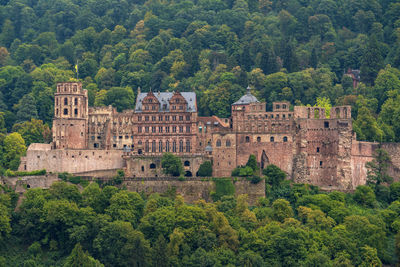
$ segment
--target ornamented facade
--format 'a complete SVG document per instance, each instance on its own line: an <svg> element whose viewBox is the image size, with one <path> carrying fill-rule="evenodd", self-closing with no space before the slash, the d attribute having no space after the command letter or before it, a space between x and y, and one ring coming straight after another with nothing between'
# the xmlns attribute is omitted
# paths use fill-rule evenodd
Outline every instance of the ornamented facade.
<svg viewBox="0 0 400 267"><path fill-rule="evenodd" d="M179 156L183 160L186 177L195 176L201 163L208 160L213 163L213 175L217 177L229 177L234 167L246 164L250 154L256 155L260 168L264 168L269 164L275 164L285 171L294 181L315 184L327 189L349 190L365 183L366 177L365 163L371 159L372 153L378 144L357 141L352 131L351 106L332 107L329 119L324 108L297 106L292 111L288 102L274 102L272 111L266 111L266 103L259 102L251 93L249 87L246 94L233 104L231 118L205 117L198 116L196 97L194 92L158 92L138 93L135 109L118 112L113 107L88 107L88 94L79 82L58 83L55 95L55 106L53 124L53 142L49 144L32 144L28 149L26 157L22 158L20 169L25 170L45 169L52 172L69 172L78 174L97 175L123 168L129 177L155 177L162 176L161 159L163 153L170 152ZM391 145L394 154L398 147Z"/></svg>

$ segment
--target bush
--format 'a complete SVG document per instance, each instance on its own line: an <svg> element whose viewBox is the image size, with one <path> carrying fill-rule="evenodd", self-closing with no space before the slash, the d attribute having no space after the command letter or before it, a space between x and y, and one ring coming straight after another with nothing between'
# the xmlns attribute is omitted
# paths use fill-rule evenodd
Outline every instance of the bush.
<svg viewBox="0 0 400 267"><path fill-rule="evenodd" d="M177 156L171 153L164 153L162 157L161 164L162 167L165 174L173 176L179 176L182 174L183 170L183 165L180 158Z"/></svg>
<svg viewBox="0 0 400 267"><path fill-rule="evenodd" d="M267 179L265 180L272 186L278 186L286 177L286 173L283 171L278 167L276 165L270 164L263 170L263 174L265 175Z"/></svg>
<svg viewBox="0 0 400 267"><path fill-rule="evenodd" d="M231 179L221 178L215 178L214 181L216 187L216 191L213 193L211 197L212 197L213 201L217 201L221 199L224 196L234 195L235 192L235 188L233 184Z"/></svg>
<svg viewBox="0 0 400 267"><path fill-rule="evenodd" d="M373 207L375 203L376 199L376 197L371 187L364 185L363 186L359 186L357 187L353 197L356 202L364 206Z"/></svg>
<svg viewBox="0 0 400 267"><path fill-rule="evenodd" d="M400 182L395 182L390 185L390 198L391 202L392 202L399 199L400 197Z"/></svg>
<svg viewBox="0 0 400 267"><path fill-rule="evenodd" d="M198 172L198 176L203 177L211 177L212 175L212 165L210 161L204 161L200 166Z"/></svg>
<svg viewBox="0 0 400 267"><path fill-rule="evenodd" d="M70 176L68 179L69 182L73 184L79 184L81 181L81 177L79 176Z"/></svg>
<svg viewBox="0 0 400 267"><path fill-rule="evenodd" d="M34 176L45 175L47 173L45 169L40 170L28 171L13 171L9 169L7 169L4 174L4 175L8 177L25 176Z"/></svg>
<svg viewBox="0 0 400 267"><path fill-rule="evenodd" d="M260 182L262 180L261 177L257 176L253 176L250 181L251 181L252 184L256 184Z"/></svg>

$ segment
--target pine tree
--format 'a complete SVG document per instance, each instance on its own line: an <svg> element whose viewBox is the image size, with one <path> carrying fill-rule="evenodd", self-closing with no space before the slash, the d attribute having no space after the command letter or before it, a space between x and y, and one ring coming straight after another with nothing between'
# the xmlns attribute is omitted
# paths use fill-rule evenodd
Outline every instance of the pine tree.
<svg viewBox="0 0 400 267"><path fill-rule="evenodd" d="M17 118L17 122L20 122L29 121L33 118L37 118L38 116L36 105L36 102L34 98L31 94L25 94L20 100L17 106L17 112L16 114Z"/></svg>
<svg viewBox="0 0 400 267"><path fill-rule="evenodd" d="M361 63L361 80L365 83L369 85L373 85L378 73L384 66L383 58L381 52L379 48L379 44L375 36L373 34L369 39L368 43L362 58Z"/></svg>

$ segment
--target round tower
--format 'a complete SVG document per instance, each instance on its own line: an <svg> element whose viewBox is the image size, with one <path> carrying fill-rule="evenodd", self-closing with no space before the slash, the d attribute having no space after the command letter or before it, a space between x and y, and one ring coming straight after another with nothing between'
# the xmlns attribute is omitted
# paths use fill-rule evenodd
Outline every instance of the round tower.
<svg viewBox="0 0 400 267"><path fill-rule="evenodd" d="M88 112L88 95L87 90L82 89L82 84L79 82L66 82L62 83L58 83L55 95L55 100L53 124L53 144L56 149L83 149L87 148L87 134Z"/></svg>

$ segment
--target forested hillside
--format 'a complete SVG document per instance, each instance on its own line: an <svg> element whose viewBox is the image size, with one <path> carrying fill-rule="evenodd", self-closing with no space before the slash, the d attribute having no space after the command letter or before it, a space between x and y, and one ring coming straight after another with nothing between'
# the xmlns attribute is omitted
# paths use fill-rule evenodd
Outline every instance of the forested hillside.
<svg viewBox="0 0 400 267"><path fill-rule="evenodd" d="M53 184L50 189L29 189L23 198L18 209L14 211L17 200L16 193L0 194L0 266L103 266L199 266L347 266L368 266L395 265L400 251L400 201L400 183L396 182L376 196L373 189L368 186L360 186L353 195L339 192L322 193L315 187L297 184L281 180L280 171L267 175L267 198L261 198L255 207L248 206L246 194L235 198L227 187L233 187L232 181L222 179L217 187L215 203L198 202L192 205L184 204L182 196L176 196L173 189L163 195L155 194L148 196L96 183L86 184L81 193L77 186L61 182Z"/></svg>

